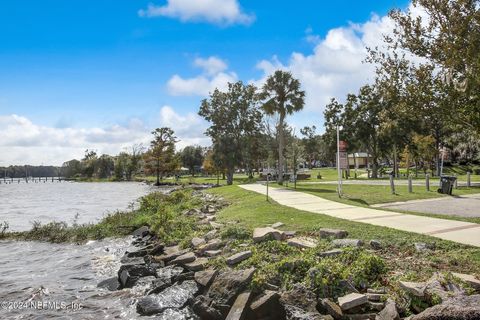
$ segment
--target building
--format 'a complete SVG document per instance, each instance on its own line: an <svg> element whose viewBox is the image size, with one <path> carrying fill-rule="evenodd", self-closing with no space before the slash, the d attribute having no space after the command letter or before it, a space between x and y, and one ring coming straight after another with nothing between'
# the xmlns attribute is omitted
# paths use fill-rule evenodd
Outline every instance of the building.
<svg viewBox="0 0 480 320"><path fill-rule="evenodd" d="M371 161L369 156L368 153L364 152L356 152L358 153L348 154L348 159L349 167L354 169L357 168L367 168L370 166L369 163Z"/></svg>

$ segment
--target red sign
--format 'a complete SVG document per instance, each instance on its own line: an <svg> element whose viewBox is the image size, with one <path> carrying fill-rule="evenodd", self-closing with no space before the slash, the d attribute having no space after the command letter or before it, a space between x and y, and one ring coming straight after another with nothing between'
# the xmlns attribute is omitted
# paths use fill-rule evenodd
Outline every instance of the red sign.
<svg viewBox="0 0 480 320"><path fill-rule="evenodd" d="M348 145L346 141L344 141L340 140L339 143L339 151L341 152L345 152L347 151L347 147Z"/></svg>

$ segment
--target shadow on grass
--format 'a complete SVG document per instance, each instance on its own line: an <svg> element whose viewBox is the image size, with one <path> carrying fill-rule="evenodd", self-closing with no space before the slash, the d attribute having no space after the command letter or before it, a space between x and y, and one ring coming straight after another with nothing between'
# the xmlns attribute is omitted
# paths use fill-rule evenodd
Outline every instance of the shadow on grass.
<svg viewBox="0 0 480 320"><path fill-rule="evenodd" d="M298 187L298 185L296 189L293 189L293 187L290 188L293 190L305 192L320 193L337 193L337 191L335 190L330 189L314 188L310 188Z"/></svg>

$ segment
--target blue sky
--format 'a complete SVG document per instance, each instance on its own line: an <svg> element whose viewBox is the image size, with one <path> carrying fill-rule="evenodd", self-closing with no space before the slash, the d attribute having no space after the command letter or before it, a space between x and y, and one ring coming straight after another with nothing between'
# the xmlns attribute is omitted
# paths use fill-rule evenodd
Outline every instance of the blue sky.
<svg viewBox="0 0 480 320"><path fill-rule="evenodd" d="M0 4L0 126L0 165L14 163L60 163L73 157L80 157L86 147L113 153L135 142L148 142L148 130L163 125L171 125L185 144L194 143L209 144L202 134L206 124L196 116L200 100L215 86L223 86L228 81L241 80L258 84L276 68L291 70L302 82L307 93L307 104L303 112L290 120L294 126L312 125L323 126L322 111L326 101L333 96L341 97L372 78L372 68L362 64L365 46L380 43L381 32L391 30L391 22L384 16L394 7L407 8L408 1L313 1L193 0L144 1L140 0L41 0L2 0Z"/></svg>

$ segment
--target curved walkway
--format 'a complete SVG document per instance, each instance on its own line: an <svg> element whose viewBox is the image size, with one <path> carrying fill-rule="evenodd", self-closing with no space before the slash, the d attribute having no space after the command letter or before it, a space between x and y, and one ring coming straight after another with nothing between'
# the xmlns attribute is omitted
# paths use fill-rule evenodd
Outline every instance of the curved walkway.
<svg viewBox="0 0 480 320"><path fill-rule="evenodd" d="M464 244L480 247L480 224L420 216L405 214L394 212L361 207L353 206L325 199L306 193L286 189L274 188L269 188L269 197L280 204L300 210L332 216L338 218L392 228L431 236ZM263 194L266 194L266 186L261 184L248 184L246 185L240 185L241 188Z"/></svg>

